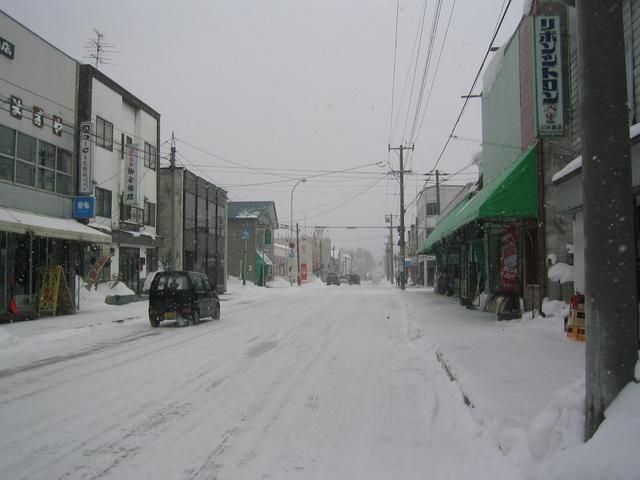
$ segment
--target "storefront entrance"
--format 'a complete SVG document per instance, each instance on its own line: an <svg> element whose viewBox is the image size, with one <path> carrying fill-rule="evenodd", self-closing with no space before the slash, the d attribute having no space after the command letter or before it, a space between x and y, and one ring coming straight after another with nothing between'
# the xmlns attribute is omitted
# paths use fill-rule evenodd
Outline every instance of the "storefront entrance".
<svg viewBox="0 0 640 480"><path fill-rule="evenodd" d="M121 281L125 283L127 287L137 293L140 293L139 269L140 265L140 249L132 247L119 247L119 273Z"/></svg>

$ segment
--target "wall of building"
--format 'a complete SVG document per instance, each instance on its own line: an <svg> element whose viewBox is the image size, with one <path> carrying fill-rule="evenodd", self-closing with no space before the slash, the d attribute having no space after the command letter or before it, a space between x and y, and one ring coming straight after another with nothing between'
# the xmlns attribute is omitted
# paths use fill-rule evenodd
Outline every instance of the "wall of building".
<svg viewBox="0 0 640 480"><path fill-rule="evenodd" d="M513 35L506 45L496 52L483 78L482 105L482 163L480 168L484 184L487 184L521 155L522 135L520 101L520 52L518 35Z"/></svg>
<svg viewBox="0 0 640 480"><path fill-rule="evenodd" d="M163 168L159 170L160 182L158 193L158 202L157 233L162 237L163 241L162 245L159 249L159 259L162 266L167 270L170 264L171 236L171 204L175 205L175 230L176 234L175 247L175 270L183 270L183 201L184 177L184 169L180 168L175 168L175 194L172 198L171 191L172 187L171 170L167 168Z"/></svg>
<svg viewBox="0 0 640 480"><path fill-rule="evenodd" d="M0 82L0 101L2 105L0 112L0 125L28 135L67 151L72 155L71 164L75 166L76 124L77 62L2 12L0 12L0 29L3 38L15 45L13 60L0 54L0 68L2 78L7 82ZM72 183L70 196L50 192L38 187L38 170L36 169L35 187L14 183L13 179L0 179L0 205L58 217L71 217L71 196L74 191ZM9 100L11 96L21 99L23 107L21 120L9 114ZM34 106L41 107L45 116L43 126L39 127L34 124L32 110ZM52 119L54 115L63 119L62 135L53 134ZM75 183L76 172L74 168L70 176Z"/></svg>

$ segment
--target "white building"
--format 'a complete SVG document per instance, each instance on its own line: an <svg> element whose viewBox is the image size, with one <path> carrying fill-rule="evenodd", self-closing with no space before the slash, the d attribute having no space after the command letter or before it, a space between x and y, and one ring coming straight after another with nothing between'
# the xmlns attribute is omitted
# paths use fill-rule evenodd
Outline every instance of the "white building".
<svg viewBox="0 0 640 480"><path fill-rule="evenodd" d="M119 278L135 291L141 291L144 277L158 268L158 248L160 244L156 234L156 217L160 138L160 114L105 75L90 65L81 65L79 71L79 82L78 115L82 122L90 121L93 129L93 169L91 177L91 188L96 200L96 216L93 225L113 234L113 244L103 251L113 255L110 263L103 271L103 279Z"/></svg>

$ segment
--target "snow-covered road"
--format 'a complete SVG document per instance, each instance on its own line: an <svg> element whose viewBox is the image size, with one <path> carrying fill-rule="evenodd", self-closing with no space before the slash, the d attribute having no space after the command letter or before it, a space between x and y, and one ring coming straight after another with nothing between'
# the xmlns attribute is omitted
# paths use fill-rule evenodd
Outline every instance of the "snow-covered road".
<svg viewBox="0 0 640 480"><path fill-rule="evenodd" d="M457 383L451 382L420 327L405 294L395 289L368 285L332 287L317 285L299 289L271 289L271 294L242 302L224 301L222 319L180 329L168 324L152 331L138 305L130 307L129 330L115 338L106 330L80 349L76 338L67 352L60 351L65 339L59 340L56 353L0 371L0 478L15 479L285 479L385 479L518 478L490 434L474 419Z"/></svg>

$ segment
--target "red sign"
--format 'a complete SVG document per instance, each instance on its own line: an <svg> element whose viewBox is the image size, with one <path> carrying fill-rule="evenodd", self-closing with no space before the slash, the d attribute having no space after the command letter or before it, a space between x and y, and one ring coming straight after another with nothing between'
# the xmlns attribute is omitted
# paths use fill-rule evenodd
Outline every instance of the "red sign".
<svg viewBox="0 0 640 480"><path fill-rule="evenodd" d="M101 255L97 260L90 271L88 275L88 279L90 283L97 284L97 279L102 269L107 262L111 257L107 255Z"/></svg>
<svg viewBox="0 0 640 480"><path fill-rule="evenodd" d="M301 281L307 281L307 264L305 263L301 263L300 266L300 273Z"/></svg>
<svg viewBox="0 0 640 480"><path fill-rule="evenodd" d="M517 245L517 232L514 226L503 229L501 248L500 267L500 287L503 293L510 294L518 294L518 268Z"/></svg>

